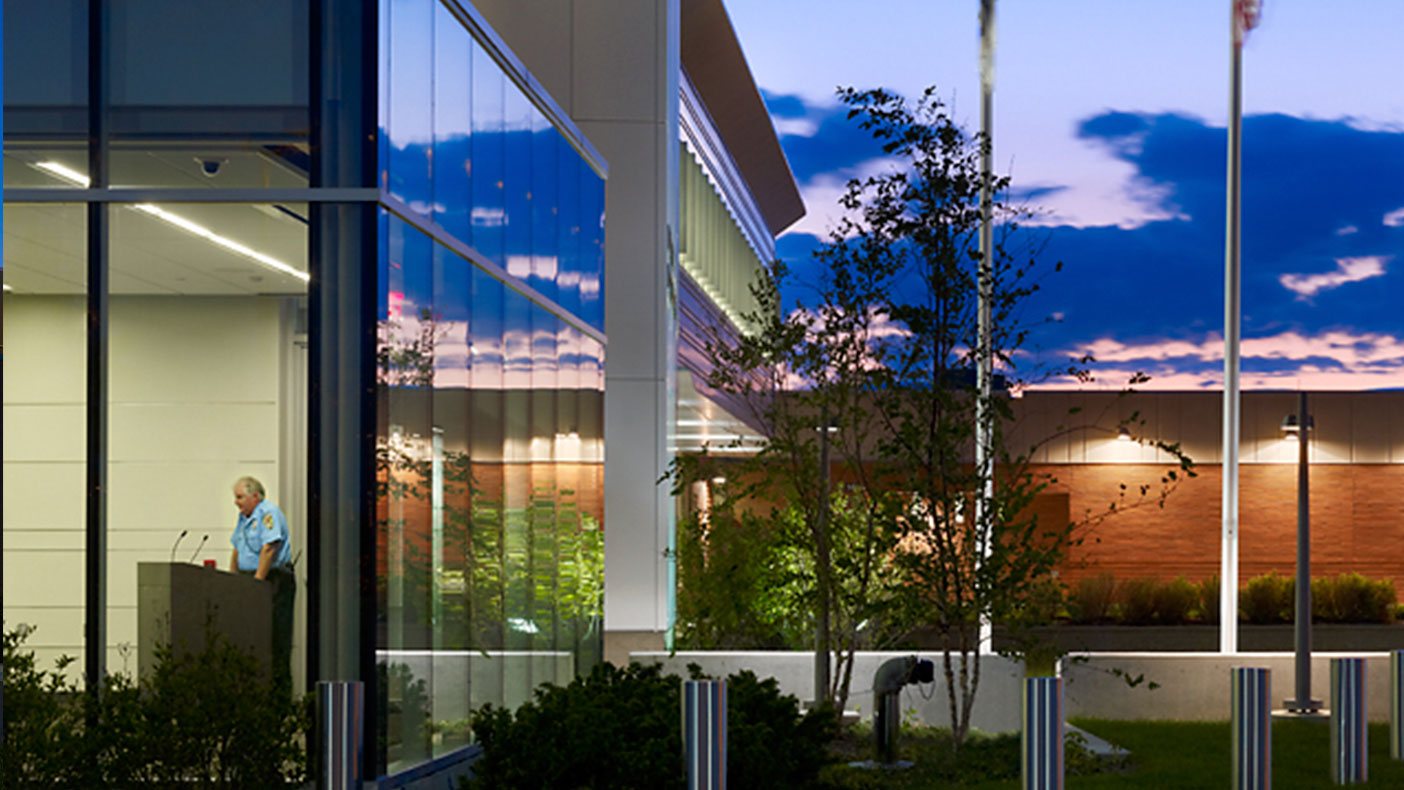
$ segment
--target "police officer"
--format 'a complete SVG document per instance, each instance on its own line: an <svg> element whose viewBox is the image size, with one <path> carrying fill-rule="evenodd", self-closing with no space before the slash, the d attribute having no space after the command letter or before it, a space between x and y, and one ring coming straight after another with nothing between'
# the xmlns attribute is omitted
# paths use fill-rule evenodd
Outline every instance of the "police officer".
<svg viewBox="0 0 1404 790"><path fill-rule="evenodd" d="M274 680L282 682L290 682L291 635L295 592L295 579L291 565L290 532L285 516L277 505L267 501L264 486L255 477L245 476L238 479L233 486L234 499L239 515L231 540L234 547L231 557L230 571L253 575L258 580L266 580L274 585L272 636Z"/></svg>

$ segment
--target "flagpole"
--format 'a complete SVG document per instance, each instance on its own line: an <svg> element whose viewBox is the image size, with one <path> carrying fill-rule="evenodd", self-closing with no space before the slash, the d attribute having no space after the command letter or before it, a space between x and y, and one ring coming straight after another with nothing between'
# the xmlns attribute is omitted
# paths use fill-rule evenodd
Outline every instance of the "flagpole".
<svg viewBox="0 0 1404 790"><path fill-rule="evenodd" d="M989 507L993 496L991 445L992 339L991 313L992 285L992 180L994 56L995 34L994 0L981 0L980 13L981 43L981 168L978 292L978 331L976 355L976 372L977 382L975 464L981 487L980 495L976 499L977 510L975 523L987 541L991 535ZM990 619L982 613L980 620L980 653L992 652L992 629ZM983 551L988 556L990 547L984 544Z"/></svg>
<svg viewBox="0 0 1404 790"><path fill-rule="evenodd" d="M1222 462L1222 540L1220 586L1220 652L1229 654L1238 652L1237 614L1238 608L1238 575L1240 395L1239 370L1241 300L1240 295L1241 278L1240 257L1242 39L1245 31L1238 0L1231 0L1231 53L1230 108L1228 126L1228 152L1225 271L1223 443Z"/></svg>

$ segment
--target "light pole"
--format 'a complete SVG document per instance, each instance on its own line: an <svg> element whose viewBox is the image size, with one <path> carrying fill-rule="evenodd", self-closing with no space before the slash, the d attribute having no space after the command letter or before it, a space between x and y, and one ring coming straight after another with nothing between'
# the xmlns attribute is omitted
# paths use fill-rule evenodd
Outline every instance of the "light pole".
<svg viewBox="0 0 1404 790"><path fill-rule="evenodd" d="M1311 697L1311 667L1312 603L1310 581L1310 536L1308 434L1314 425L1307 409L1307 394L1303 390L1299 395L1297 414L1288 414L1282 421L1282 431L1288 435L1296 433L1298 441L1298 471L1295 618L1294 632L1295 648L1295 699L1284 700L1284 706L1289 712L1299 714L1318 714L1322 706L1321 701Z"/></svg>

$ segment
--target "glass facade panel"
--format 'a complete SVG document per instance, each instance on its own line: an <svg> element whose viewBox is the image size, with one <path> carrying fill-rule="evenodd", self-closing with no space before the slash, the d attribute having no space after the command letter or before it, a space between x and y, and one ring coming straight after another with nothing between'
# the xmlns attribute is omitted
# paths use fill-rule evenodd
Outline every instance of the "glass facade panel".
<svg viewBox="0 0 1404 790"><path fill-rule="evenodd" d="M604 259L605 185L582 160L580 199L581 224L580 263L580 309L578 314L586 323L600 331L604 332L604 306L603 295L604 273Z"/></svg>
<svg viewBox="0 0 1404 790"><path fill-rule="evenodd" d="M81 187L76 179L62 177L65 172L85 173L87 166L88 95L87 0L6 2L3 33L4 99L4 187Z"/></svg>
<svg viewBox="0 0 1404 790"><path fill-rule="evenodd" d="M505 93L507 78L490 55L481 47L474 47L472 63L472 132L471 147L472 181L471 206L472 244L475 250L492 262L505 268L504 251L504 234L507 217L505 190L506 167L505 162L506 139Z"/></svg>
<svg viewBox="0 0 1404 790"><path fill-rule="evenodd" d="M34 651L38 669L50 670L62 654L78 659L67 669L71 680L80 678L83 664L86 456L86 206L76 204L4 205L3 336L6 341L3 375L3 497L4 561L3 616L5 628L32 627L23 649Z"/></svg>
<svg viewBox="0 0 1404 790"><path fill-rule="evenodd" d="M598 659L601 550L599 523L601 401L597 389L585 395L581 378L581 358L593 355L584 367L599 370L600 345L587 349L579 332L508 285L401 220L387 214L382 249L378 468L379 482L381 626L379 653L386 685L385 763L391 773L466 742L468 711L488 702L515 708L542 682L565 682ZM594 504L588 515L581 511L586 499Z"/></svg>
<svg viewBox="0 0 1404 790"><path fill-rule="evenodd" d="M270 560L271 568L288 563L286 570L268 570L267 583L291 599L283 626L274 623L271 645L274 674L289 678L296 693L304 689L306 565L295 561L307 546L307 206L303 204L161 204L111 204L109 242L110 301L108 382L109 434L107 482L109 670L134 672L149 670L140 635L155 617L137 587L141 564L203 563L251 574L258 570L260 550L238 551L234 540L240 513L234 500L234 483L247 475L263 485L256 535L282 534L276 519L260 523L270 504L281 513L288 529ZM171 632L173 642L191 636Z"/></svg>
<svg viewBox="0 0 1404 790"><path fill-rule="evenodd" d="M471 229L472 160L471 142L472 106L471 102L472 88L471 74L476 46L467 30L461 26L443 4L436 4L434 36L434 136L433 167L434 219L448 232L466 244L474 244Z"/></svg>
<svg viewBox="0 0 1404 790"><path fill-rule="evenodd" d="M306 187L309 168L307 137L309 130L309 3L280 0L249 0L233 3L217 0L147 0L108 4L108 73L111 183L115 186L190 188Z"/></svg>
<svg viewBox="0 0 1404 790"><path fill-rule="evenodd" d="M435 64L433 47L434 3L430 0L391 0L389 20L389 117L385 130L389 138L388 187L390 194L426 215L430 214L430 154L433 135L434 84L433 80Z"/></svg>

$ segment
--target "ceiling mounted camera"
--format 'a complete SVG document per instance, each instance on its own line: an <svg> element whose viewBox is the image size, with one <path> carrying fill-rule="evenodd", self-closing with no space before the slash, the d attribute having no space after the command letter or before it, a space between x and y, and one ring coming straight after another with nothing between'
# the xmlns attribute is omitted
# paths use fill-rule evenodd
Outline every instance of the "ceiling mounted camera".
<svg viewBox="0 0 1404 790"><path fill-rule="evenodd" d="M195 157L195 161L200 165L202 173L207 177L212 178L218 175L222 166L229 160L225 159L220 159Z"/></svg>

